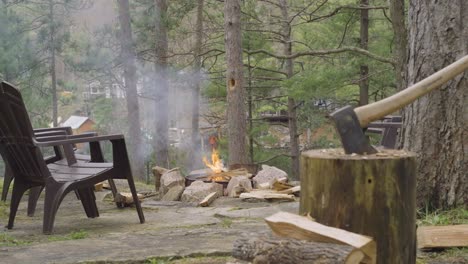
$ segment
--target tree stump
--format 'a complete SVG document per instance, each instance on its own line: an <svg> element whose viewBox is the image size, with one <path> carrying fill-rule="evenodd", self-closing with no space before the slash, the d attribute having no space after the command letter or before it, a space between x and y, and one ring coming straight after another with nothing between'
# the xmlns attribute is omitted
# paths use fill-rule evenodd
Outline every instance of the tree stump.
<svg viewBox="0 0 468 264"><path fill-rule="evenodd" d="M380 150L378 154L368 155L347 155L340 149L329 149L327 150L313 150L302 153L301 158L301 185L300 214L309 214L319 223L372 237L377 242L377 263L415 263L416 253L416 226L415 222L416 214L415 207L416 187L415 154L399 150Z"/></svg>

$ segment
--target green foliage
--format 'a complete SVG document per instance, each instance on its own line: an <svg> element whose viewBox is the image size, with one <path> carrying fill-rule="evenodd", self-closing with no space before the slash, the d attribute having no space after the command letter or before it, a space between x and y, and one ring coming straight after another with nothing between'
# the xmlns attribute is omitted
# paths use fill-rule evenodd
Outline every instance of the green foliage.
<svg viewBox="0 0 468 264"><path fill-rule="evenodd" d="M1 233L0 234L0 246L21 246L30 244L31 243L20 239L17 239L14 237L5 232Z"/></svg>
<svg viewBox="0 0 468 264"><path fill-rule="evenodd" d="M449 225L464 224L468 224L468 209L465 207L461 207L448 210L444 211L440 210L430 211L426 208L425 211L419 210L418 213L418 225Z"/></svg>

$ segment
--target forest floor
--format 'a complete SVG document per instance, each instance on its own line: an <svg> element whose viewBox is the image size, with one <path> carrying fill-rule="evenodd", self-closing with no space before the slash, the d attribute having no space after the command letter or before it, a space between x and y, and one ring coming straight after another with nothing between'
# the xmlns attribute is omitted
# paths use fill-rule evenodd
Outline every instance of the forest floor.
<svg viewBox="0 0 468 264"><path fill-rule="evenodd" d="M111 201L104 198L108 192L96 192L100 217L93 219L86 218L80 203L72 193L65 198L57 214L53 235L42 235L42 198L38 204L36 216L26 217L26 200L22 201L15 223L15 227L11 230L4 229L0 233L0 263L137 263L164 264L168 263L191 264L202 264L247 263L231 258L232 242L246 233L255 233L269 230L263 219L279 211L296 213L298 209L298 202L280 203L259 202L255 203L243 202L239 199L223 197L218 199L209 207L197 207L179 202L163 202L148 198L143 202L146 224L140 224L134 208L117 209ZM464 248L435 252L418 252L418 264L428 263L468 263L468 250ZM468 221L465 209L448 216L442 213L427 214L420 220L420 224L442 224L448 221ZM3 202L0 206L0 224L5 225L8 215L8 205ZM153 186L139 184L138 191L152 190Z"/></svg>

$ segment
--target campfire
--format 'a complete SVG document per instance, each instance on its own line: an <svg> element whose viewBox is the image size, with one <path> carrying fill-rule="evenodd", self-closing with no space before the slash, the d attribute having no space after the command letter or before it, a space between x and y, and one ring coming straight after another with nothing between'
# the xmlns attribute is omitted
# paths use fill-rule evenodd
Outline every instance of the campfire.
<svg viewBox="0 0 468 264"><path fill-rule="evenodd" d="M237 176L245 176L247 175L252 176L246 169L242 167L236 168L229 170L225 167L217 149L213 147L210 159L206 156L202 158L203 163L205 164L206 168L192 171L186 178L189 180L189 184L193 181L197 180L201 180L207 182L213 182L222 183L223 185L227 185L231 178Z"/></svg>
<svg viewBox="0 0 468 264"><path fill-rule="evenodd" d="M211 156L211 162L206 158L208 157L203 157L203 163L210 169L211 169L212 174L208 176L208 179L212 181L219 182L224 182L229 181L230 177L226 178L223 174L223 172L227 172L227 170L224 166L223 162L219 155L219 153L217 149L213 149Z"/></svg>

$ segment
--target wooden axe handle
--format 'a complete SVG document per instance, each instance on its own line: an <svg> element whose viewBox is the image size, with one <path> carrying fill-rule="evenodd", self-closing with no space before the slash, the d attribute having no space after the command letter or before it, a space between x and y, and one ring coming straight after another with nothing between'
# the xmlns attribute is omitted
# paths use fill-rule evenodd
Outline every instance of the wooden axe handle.
<svg viewBox="0 0 468 264"><path fill-rule="evenodd" d="M398 110L411 103L420 97L433 90L439 87L459 74L468 69L468 55L467 55L448 66L417 83L391 96L376 102L356 108L354 110L362 127L366 127L371 122L379 119Z"/></svg>

